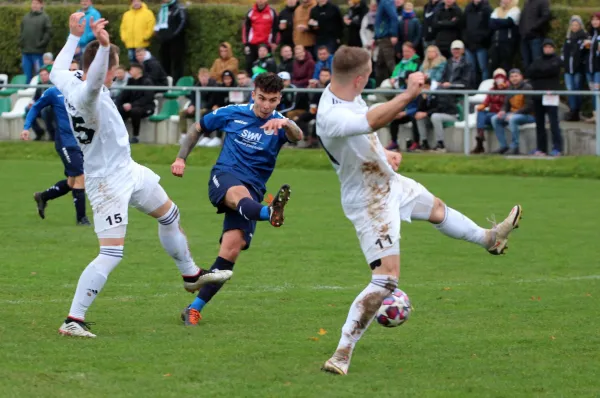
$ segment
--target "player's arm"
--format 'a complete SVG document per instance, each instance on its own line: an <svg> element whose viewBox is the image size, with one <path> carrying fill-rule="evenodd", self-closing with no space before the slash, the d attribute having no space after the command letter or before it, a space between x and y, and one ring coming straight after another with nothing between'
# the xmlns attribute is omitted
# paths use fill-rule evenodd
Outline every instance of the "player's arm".
<svg viewBox="0 0 600 398"><path fill-rule="evenodd" d="M286 119L287 123L283 126L283 128L286 134L287 139L291 142L293 143L301 141L303 138L303 133L301 129L299 127L294 121L290 119Z"/></svg>
<svg viewBox="0 0 600 398"><path fill-rule="evenodd" d="M73 75L69 70L70 65L73 59L81 37L84 33L85 25L84 13L79 12L71 15L69 20L70 34L65 45L59 53L54 62L50 75L50 79L55 86L62 92L65 88L68 82L72 79Z"/></svg>
<svg viewBox="0 0 600 398"><path fill-rule="evenodd" d="M27 113L26 120L25 118L24 126L23 130L21 134L21 139L25 140L29 140L29 131L42 110L43 109L51 104L51 100L49 95L42 95L39 100L35 102Z"/></svg>
<svg viewBox="0 0 600 398"><path fill-rule="evenodd" d="M80 99L88 105L96 101L104 84L108 70L111 45L109 35L105 28L108 22L102 18L97 21L90 20L92 30L100 45L94 59L88 68L87 73L85 89L85 95Z"/></svg>

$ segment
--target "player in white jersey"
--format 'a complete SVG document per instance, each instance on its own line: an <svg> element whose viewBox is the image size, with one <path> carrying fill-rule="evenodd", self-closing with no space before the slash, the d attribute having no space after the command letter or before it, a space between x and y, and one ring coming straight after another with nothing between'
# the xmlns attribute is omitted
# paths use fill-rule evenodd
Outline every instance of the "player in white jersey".
<svg viewBox="0 0 600 398"><path fill-rule="evenodd" d="M231 277L232 271L207 271L197 267L189 251L187 239L180 226L179 210L159 184L160 177L149 169L136 163L131 159L128 133L119 112L111 99L109 91L119 60L119 48L111 43L106 29L107 20L90 21L90 25L97 40L87 45L83 55L83 71L70 72L69 68L85 26L84 13L75 13L69 18L70 34L66 44L56 59L51 74L51 80L64 96L65 103L74 132L84 154L84 170L86 191L93 210L95 231L99 239L100 253L86 268L80 277L68 317L59 329L59 333L73 336L94 337L85 321L85 313L103 287L109 274L121 262L128 218L128 205L133 207L157 219L160 242L169 255L174 259L184 280L184 288L192 293L207 283L224 282Z"/></svg>
<svg viewBox="0 0 600 398"><path fill-rule="evenodd" d="M422 73L413 73L408 78L408 86L405 92L386 103L369 110L360 96L371 74L370 53L360 48L342 46L334 55L332 81L322 95L318 108L316 129L319 139L340 179L343 210L347 217L355 226L362 250L372 270L372 281L356 298L351 307L346 321L343 326L341 339L333 356L324 363L323 370L342 375L347 374L353 349L374 318L383 300L397 287L400 270L400 221L425 220L431 222L442 233L453 238L465 240L479 245L492 254L502 254L507 248L508 235L518 225L522 212L520 205L515 206L505 220L491 229L483 229L459 212L447 206L419 183L396 173L401 160L401 154L384 150L374 131L387 125L415 98L421 93L425 78Z"/></svg>

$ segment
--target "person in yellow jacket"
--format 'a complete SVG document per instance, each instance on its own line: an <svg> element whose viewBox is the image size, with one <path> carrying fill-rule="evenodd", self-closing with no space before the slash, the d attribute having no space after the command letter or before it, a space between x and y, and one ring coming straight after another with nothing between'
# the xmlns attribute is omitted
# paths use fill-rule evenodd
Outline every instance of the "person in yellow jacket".
<svg viewBox="0 0 600 398"><path fill-rule="evenodd" d="M154 33L154 29L156 21L154 14L142 0L131 0L131 4L130 8L123 16L120 28L121 39L128 50L128 55L130 62L135 62L135 52L136 48L148 48L152 37Z"/></svg>

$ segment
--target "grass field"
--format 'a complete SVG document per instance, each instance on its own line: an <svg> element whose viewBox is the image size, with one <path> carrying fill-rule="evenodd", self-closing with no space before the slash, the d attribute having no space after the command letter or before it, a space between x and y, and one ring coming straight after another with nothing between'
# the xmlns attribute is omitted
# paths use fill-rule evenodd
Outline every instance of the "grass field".
<svg viewBox="0 0 600 398"><path fill-rule="evenodd" d="M282 230L260 224L251 249L240 257L233 279L206 308L200 328L183 328L178 313L194 297L183 291L176 267L159 246L156 222L132 210L124 258L89 311L87 319L95 322L96 340L77 340L59 336L56 331L67 312L80 272L98 252L94 231L74 226L74 212L70 195L49 204L46 221L39 220L30 194L54 183L63 175L59 160L0 160L1 207L0 230L0 397L57 397L78 395L88 397L179 397L184 396L229 397L353 397L380 396L443 397L600 397L600 319L600 278L598 240L600 180L558 178L409 174L452 205L483 225L492 213L501 220L515 203L521 203L525 209L521 228L514 234L507 256L495 257L478 248L444 237L427 224L403 224L401 288L407 292L416 308L412 318L402 327L388 330L373 324L356 349L349 375L343 379L318 371L335 348L350 303L369 280L369 270L362 257L352 225L345 219L339 204L339 186L333 170L277 170L268 185L272 192L283 182L291 183L294 195ZM208 167L192 166L183 181L170 176L167 164L151 165L180 209L196 262L209 266L217 253L221 221L206 198Z"/></svg>

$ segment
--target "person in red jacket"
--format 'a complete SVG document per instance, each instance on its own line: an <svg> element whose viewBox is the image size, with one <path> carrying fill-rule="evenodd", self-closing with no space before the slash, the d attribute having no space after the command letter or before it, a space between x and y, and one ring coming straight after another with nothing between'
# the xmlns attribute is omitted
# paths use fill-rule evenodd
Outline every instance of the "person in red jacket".
<svg viewBox="0 0 600 398"><path fill-rule="evenodd" d="M476 154L480 154L486 152L483 145L485 134L485 129L492 126L492 117L499 113L503 107L505 99L505 95L501 94L488 94L483 103L476 106L477 114L477 127L476 146L471 153ZM490 91L497 91L506 90L508 86L506 70L500 68L495 70L493 74L494 84Z"/></svg>
<svg viewBox="0 0 600 398"><path fill-rule="evenodd" d="M258 57L258 49L260 45L268 45L273 53L276 49L277 45L278 27L278 15L274 8L268 5L268 0L256 0L256 2L246 15L245 21L242 32L242 40L244 44L244 49L246 60L246 67L248 72L251 73L252 66L254 62Z"/></svg>

